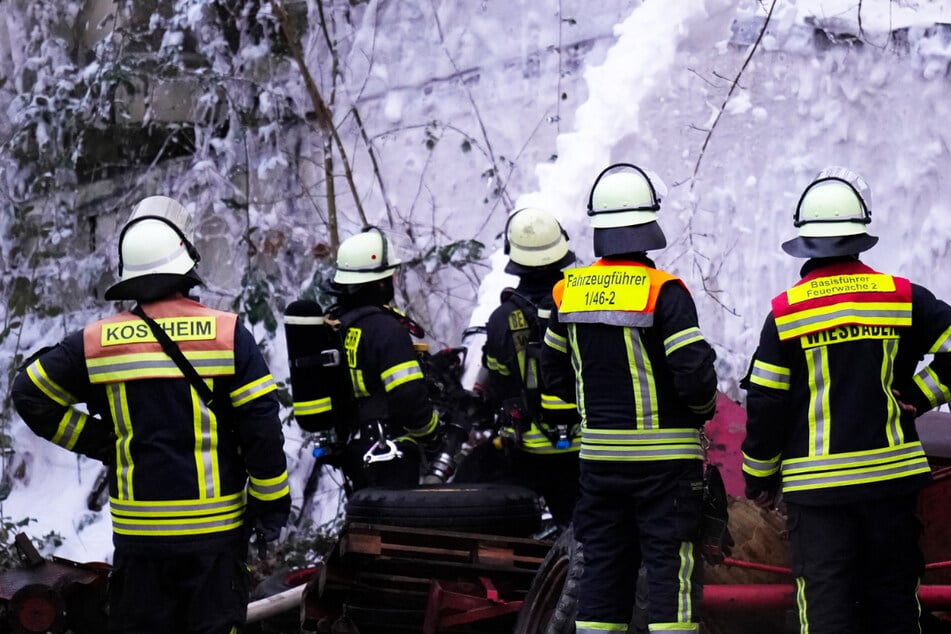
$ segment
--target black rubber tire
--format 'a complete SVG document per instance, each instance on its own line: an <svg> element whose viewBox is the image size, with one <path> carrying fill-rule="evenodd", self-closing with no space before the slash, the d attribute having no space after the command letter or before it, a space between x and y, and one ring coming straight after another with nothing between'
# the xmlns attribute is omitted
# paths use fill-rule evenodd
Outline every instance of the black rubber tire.
<svg viewBox="0 0 951 634"><path fill-rule="evenodd" d="M583 564L581 546L574 537L573 529L569 525L555 541L538 570L526 595L513 634L570 634L575 632L575 617L577 612L578 590Z"/></svg>
<svg viewBox="0 0 951 634"><path fill-rule="evenodd" d="M472 484L464 485L442 484L438 485L424 485L413 489L371 488L362 489L352 494L345 509L348 522L376 524L414 528L423 528L487 534L526 537L541 530L542 511L538 497L532 490L520 486L485 484Z"/></svg>

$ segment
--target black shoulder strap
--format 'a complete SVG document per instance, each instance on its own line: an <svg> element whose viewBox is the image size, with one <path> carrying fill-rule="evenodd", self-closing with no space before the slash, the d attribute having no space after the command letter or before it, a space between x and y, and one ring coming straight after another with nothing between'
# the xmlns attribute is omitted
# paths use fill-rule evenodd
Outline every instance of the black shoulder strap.
<svg viewBox="0 0 951 634"><path fill-rule="evenodd" d="M137 305L130 311L145 321L162 347L164 352L175 362L185 377L210 409L214 409L214 396L207 384L199 375L197 371L178 346L155 320L146 314L140 304Z"/></svg>

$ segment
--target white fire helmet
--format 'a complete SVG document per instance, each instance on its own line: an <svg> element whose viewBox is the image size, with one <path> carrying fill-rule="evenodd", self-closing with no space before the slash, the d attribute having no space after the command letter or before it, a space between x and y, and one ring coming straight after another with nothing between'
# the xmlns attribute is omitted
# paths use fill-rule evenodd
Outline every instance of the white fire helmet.
<svg viewBox="0 0 951 634"><path fill-rule="evenodd" d="M512 211L507 220L505 234L504 251L515 264L531 268L540 268L560 263L569 255L568 236L556 218L550 212L534 207L527 207Z"/></svg>
<svg viewBox="0 0 951 634"><path fill-rule="evenodd" d="M368 226L360 233L346 239L339 245L336 261L336 269L333 279L334 283L344 285L355 285L388 278L402 262L397 256L391 240L376 226Z"/></svg>

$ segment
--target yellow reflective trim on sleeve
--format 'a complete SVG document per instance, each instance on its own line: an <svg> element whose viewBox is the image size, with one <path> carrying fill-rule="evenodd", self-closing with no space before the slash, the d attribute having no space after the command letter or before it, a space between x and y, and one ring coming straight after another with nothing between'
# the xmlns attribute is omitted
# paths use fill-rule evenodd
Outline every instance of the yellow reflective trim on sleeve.
<svg viewBox="0 0 951 634"><path fill-rule="evenodd" d="M258 478L250 476L250 484L248 490L250 495L255 498L264 501L269 501L274 500L289 494L289 488L287 472L285 471L277 476L270 478Z"/></svg>
<svg viewBox="0 0 951 634"><path fill-rule="evenodd" d="M544 338L545 345L559 352L564 353L568 353L568 341L566 337L561 336L547 328Z"/></svg>
<svg viewBox="0 0 951 634"><path fill-rule="evenodd" d="M664 340L665 354L668 356L677 350L685 346L699 341L703 341L703 335L698 327L691 327L673 334Z"/></svg>
<svg viewBox="0 0 951 634"><path fill-rule="evenodd" d="M61 419L56 432L50 441L69 450L73 449L81 434L88 419L88 414L69 406Z"/></svg>
<svg viewBox="0 0 951 634"><path fill-rule="evenodd" d="M27 373L32 382L36 387L59 405L67 406L78 401L67 391L62 388L48 376L40 361L36 359L27 369Z"/></svg>
<svg viewBox="0 0 951 634"><path fill-rule="evenodd" d="M408 428L404 426L404 428L411 437L418 438L425 437L433 433L437 428L439 421L437 412L433 410L431 417L428 423L421 428L415 429Z"/></svg>
<svg viewBox="0 0 951 634"><path fill-rule="evenodd" d="M767 460L760 460L753 458L744 452L743 457L742 471L754 477L767 477L779 472L781 464L781 453L772 458Z"/></svg>
<svg viewBox="0 0 951 634"><path fill-rule="evenodd" d="M414 360L395 365L383 371L380 376L382 382L386 391L389 392L406 383L416 380L423 380L424 376L418 362Z"/></svg>
<svg viewBox="0 0 951 634"><path fill-rule="evenodd" d="M947 328L931 346L928 351L929 354L934 354L951 352L951 327Z"/></svg>
<svg viewBox="0 0 951 634"><path fill-rule="evenodd" d="M238 407L277 389L276 382L270 373L231 392L230 395L233 407Z"/></svg>
<svg viewBox="0 0 951 634"><path fill-rule="evenodd" d="M785 391L790 390L790 369L756 359L754 359L750 374L750 382L763 387Z"/></svg>
<svg viewBox="0 0 951 634"><path fill-rule="evenodd" d="M944 403L951 401L951 390L944 384L940 380L936 373L929 367L925 367L914 376L913 381L927 398L932 407L936 407Z"/></svg>

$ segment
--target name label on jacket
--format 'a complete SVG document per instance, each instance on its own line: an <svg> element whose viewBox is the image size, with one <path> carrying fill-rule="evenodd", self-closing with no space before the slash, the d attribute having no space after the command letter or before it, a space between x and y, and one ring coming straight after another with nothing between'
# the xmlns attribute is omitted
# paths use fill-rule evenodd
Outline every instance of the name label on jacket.
<svg viewBox="0 0 951 634"><path fill-rule="evenodd" d="M800 338L803 349L862 339L899 339L899 332L897 328L890 326L847 325L827 329L805 335Z"/></svg>
<svg viewBox="0 0 951 634"><path fill-rule="evenodd" d="M216 339L216 319L212 316L195 316L191 317L159 318L155 320L173 341L191 341L212 340ZM101 343L102 347L125 344L157 342L146 321L138 319L128 321L107 323L102 326L101 333Z"/></svg>
<svg viewBox="0 0 951 634"><path fill-rule="evenodd" d="M646 269L643 273L632 267L597 266L565 270L565 287L560 309L562 313L608 310L631 311L643 311L647 306L651 285Z"/></svg>
<svg viewBox="0 0 951 634"><path fill-rule="evenodd" d="M893 277L885 274L845 274L828 277L820 277L794 287L787 291L787 299L789 304L797 303L822 297L859 292L892 292L896 289Z"/></svg>

